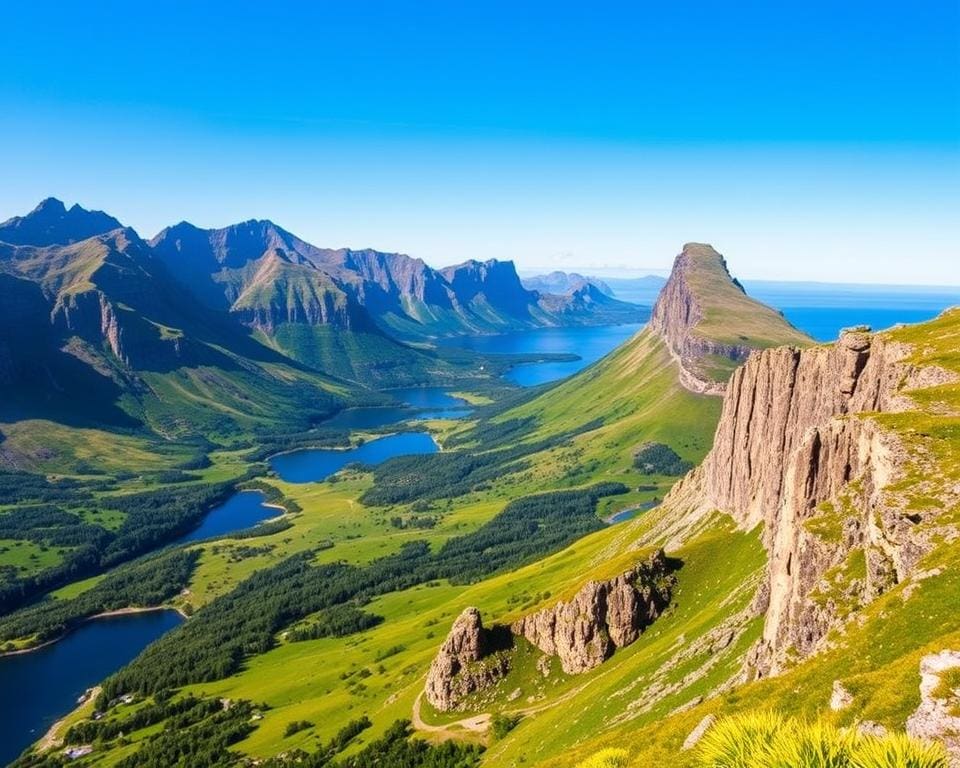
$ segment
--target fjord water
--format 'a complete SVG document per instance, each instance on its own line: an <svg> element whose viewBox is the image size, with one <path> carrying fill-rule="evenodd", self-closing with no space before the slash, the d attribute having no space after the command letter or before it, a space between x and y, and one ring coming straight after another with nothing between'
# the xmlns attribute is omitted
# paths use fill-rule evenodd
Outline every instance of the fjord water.
<svg viewBox="0 0 960 768"><path fill-rule="evenodd" d="M901 323L912 324L926 321L935 317L940 313L941 309L889 308L878 308L862 307L785 307L781 309L785 317L796 327L802 330L819 342L829 342L837 339L842 329L865 324L875 331L881 331Z"/></svg>
<svg viewBox="0 0 960 768"><path fill-rule="evenodd" d="M421 420L427 418L437 418L454 419L463 418L470 413L467 402L450 394L448 390L440 387L420 387L391 390L385 392L397 400L401 404L375 407L362 407L346 409L324 422L323 426L344 429L372 429L386 426L407 420Z"/></svg>
<svg viewBox="0 0 960 768"><path fill-rule="evenodd" d="M397 434L369 441L357 447L349 449L304 449L277 455L269 459L270 467L285 481L295 483L320 482L350 463L374 465L396 456L416 454L428 454L437 452L439 448L430 435L424 432L410 432Z"/></svg>
<svg viewBox="0 0 960 768"><path fill-rule="evenodd" d="M466 336L448 340L446 344L486 354L576 354L580 359L569 361L523 363L513 367L504 377L521 386L527 387L550 382L570 376L607 354L631 337L642 328L642 323L606 326L541 328L494 335Z"/></svg>
<svg viewBox="0 0 960 768"><path fill-rule="evenodd" d="M842 329L859 325L869 325L873 331L884 330L900 323L912 324L927 321L937 316L946 308L960 304L960 288L948 287L849 285L808 283L785 283L762 281L744 281L747 292L755 298L780 310L792 324L820 342L828 342L836 339Z"/></svg>
<svg viewBox="0 0 960 768"><path fill-rule="evenodd" d="M235 494L222 504L210 510L198 527L178 540L177 543L186 543L224 535L252 527L265 520L283 513L280 509L264 504L265 496L260 490L245 490Z"/></svg>
<svg viewBox="0 0 960 768"><path fill-rule="evenodd" d="M0 700L5 702L0 719L0 764L6 765L28 746L41 737L52 724L75 707L78 697L138 655L147 645L180 623L183 619L174 611L163 610L99 618L87 622L59 641L28 653L0 657Z"/></svg>

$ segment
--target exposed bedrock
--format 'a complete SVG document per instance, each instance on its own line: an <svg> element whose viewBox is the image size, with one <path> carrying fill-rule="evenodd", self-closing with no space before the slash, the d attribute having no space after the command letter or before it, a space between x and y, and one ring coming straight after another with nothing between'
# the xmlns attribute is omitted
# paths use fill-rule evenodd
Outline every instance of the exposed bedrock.
<svg viewBox="0 0 960 768"><path fill-rule="evenodd" d="M789 650L803 657L821 648L829 631L847 615L907 577L927 548L923 537L914 533L916 520L905 512L902 501L885 490L903 474L905 454L896 437L867 414L904 410L905 402L899 389L928 375L904 362L906 348L858 330L843 334L835 345L802 349L783 347L756 352L730 379L712 449L702 464L674 487L663 505L661 534L673 546L696 529L696 522L715 509L730 514L745 531L761 523L768 560L766 579L756 599L756 611L765 614L763 637L749 659L752 673L774 674L785 665Z"/></svg>
<svg viewBox="0 0 960 768"><path fill-rule="evenodd" d="M564 671L570 675L585 672L599 665L617 649L632 644L669 604L675 578L672 574L674 564L659 550L642 563L610 580L588 582L569 600L525 616L508 627L496 625L488 629L483 626L479 611L472 607L465 609L455 622L432 663L425 686L426 699L440 711L460 709L466 697L499 681L509 670L513 637L523 637L545 654L558 657Z"/></svg>

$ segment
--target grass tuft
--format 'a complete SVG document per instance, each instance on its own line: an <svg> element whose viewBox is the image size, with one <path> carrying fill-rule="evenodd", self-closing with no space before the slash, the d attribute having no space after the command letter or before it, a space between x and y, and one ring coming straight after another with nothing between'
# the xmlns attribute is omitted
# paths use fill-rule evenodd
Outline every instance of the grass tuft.
<svg viewBox="0 0 960 768"><path fill-rule="evenodd" d="M947 755L942 745L918 740L901 733L893 733L881 736L860 734L855 729L841 729L821 721L811 723L770 712L752 712L723 719L707 732L696 749L694 764L698 768L947 768Z"/></svg>

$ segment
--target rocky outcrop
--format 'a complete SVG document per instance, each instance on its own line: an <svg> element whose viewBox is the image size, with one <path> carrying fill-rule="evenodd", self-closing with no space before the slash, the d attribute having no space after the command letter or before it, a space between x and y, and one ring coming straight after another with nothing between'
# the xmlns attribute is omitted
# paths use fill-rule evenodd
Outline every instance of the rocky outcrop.
<svg viewBox="0 0 960 768"><path fill-rule="evenodd" d="M457 709L466 697L497 682L509 671L509 659L503 652L502 643L496 642L503 633L484 629L479 611L474 607L468 607L458 617L432 663L426 680L425 693L427 700L440 711L449 711Z"/></svg>
<svg viewBox="0 0 960 768"><path fill-rule="evenodd" d="M950 768L960 768L960 702L960 688L954 687L944 680L945 673L960 670L960 651L945 650L939 653L925 656L920 663L920 690L921 702L918 708L907 720L906 727L908 734L917 738L942 742L947 749Z"/></svg>
<svg viewBox="0 0 960 768"><path fill-rule="evenodd" d="M578 674L598 666L617 649L632 644L645 628L655 620L669 603L674 579L670 574L670 566L663 552L659 551L646 562L608 581L591 581L584 585L571 600L526 616L511 625L512 634L523 637L547 655L558 657L565 673Z"/></svg>
<svg viewBox="0 0 960 768"><path fill-rule="evenodd" d="M763 524L763 541L768 553L767 577L756 599L756 610L765 615L763 637L748 661L754 673L765 675L781 670L790 651L802 657L821 648L829 631L854 609L861 607L906 577L924 552L925 543L913 534L914 523L898 501L885 491L900 475L903 453L895 436L864 414L903 410L900 386L916 373L903 361L906 349L861 330L845 333L835 345L800 350L784 346L755 353L730 379L712 449L702 464L673 489L663 504L666 510L688 509L688 514L664 515L666 540L675 543L696 527L696 520L716 509L730 514L744 531Z"/></svg>
<svg viewBox="0 0 960 768"><path fill-rule="evenodd" d="M465 698L498 682L509 670L514 637L522 637L548 656L557 656L565 673L578 674L597 667L617 649L632 644L669 604L675 580L671 563L661 550L643 562L611 580L587 582L572 599L523 617L508 627L498 625L485 629L477 608L468 608L458 617L432 663L425 685L426 699L441 712L462 708Z"/></svg>
<svg viewBox="0 0 960 768"><path fill-rule="evenodd" d="M67 334L75 335L97 345L103 342L118 360L128 364L129 358L124 343L124 333L116 309L103 292L96 290L69 293L59 297L53 309L53 323Z"/></svg>

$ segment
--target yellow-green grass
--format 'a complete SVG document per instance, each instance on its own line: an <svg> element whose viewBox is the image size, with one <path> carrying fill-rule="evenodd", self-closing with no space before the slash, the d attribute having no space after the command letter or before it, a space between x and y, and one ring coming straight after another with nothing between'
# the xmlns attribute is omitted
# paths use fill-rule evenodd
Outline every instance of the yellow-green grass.
<svg viewBox="0 0 960 768"><path fill-rule="evenodd" d="M710 727L696 746L693 761L698 768L775 768L779 766L794 768L890 768L897 765L906 768L947 768L947 755L943 745L912 739L902 733L893 732L881 735L860 733L854 728L840 728L823 721L808 721L767 711L758 711L725 718Z"/></svg>
<svg viewBox="0 0 960 768"><path fill-rule="evenodd" d="M209 695L251 699L271 706L256 732L238 746L245 752L260 757L298 746L306 748L330 736L349 720L366 713L375 723L367 738L373 738L397 718L410 717L432 657L456 615L467 605L478 605L486 623L506 623L528 612L569 597L587 580L608 578L642 560L648 553L633 548L638 526L608 527L537 563L464 587L441 582L386 595L374 600L366 609L387 619L380 626L349 638L290 643L282 641L277 649L248 660L243 671L226 680L194 686L189 689ZM677 604L631 647L619 651L600 668L580 677L561 674L544 686L528 674L512 677L494 691L492 709L526 711L522 724L504 740L490 747L488 763L501 766L501 760L547 756L594 733L600 724L622 716L631 697L615 695L629 682L654 674L675 649L679 636L700 634L723 619L727 612L741 609L751 595L747 591L721 609L720 598L733 592L760 569L763 554L755 534L735 533L727 523L719 521L712 531L677 554L684 562L676 594ZM753 634L729 647L730 658L652 710L648 717L655 718L733 672L734 658ZM424 704L420 714L437 728L460 716L440 716ZM315 722L315 727L285 738L284 727L294 719ZM509 694L522 685L531 686L512 702ZM599 695L609 706L596 706Z"/></svg>
<svg viewBox="0 0 960 768"><path fill-rule="evenodd" d="M451 396L461 399L474 406L480 406L493 404L494 400L486 395L469 391L457 390L450 392Z"/></svg>
<svg viewBox="0 0 960 768"><path fill-rule="evenodd" d="M58 475L83 474L77 471L77 464L95 468L107 474L134 471L158 471L172 468L189 456L187 449L170 446L160 452L154 442L144 437L117 433L98 429L72 427L46 420L32 419L0 424L0 431L5 436L4 448L20 468L45 474Z"/></svg>
<svg viewBox="0 0 960 768"><path fill-rule="evenodd" d="M19 577L26 577L51 567L62 561L63 557L71 549L63 547L46 547L28 540L8 539L0 539L0 567L7 566L16 568Z"/></svg>
<svg viewBox="0 0 960 768"><path fill-rule="evenodd" d="M95 586L105 578L106 574L100 574L89 578L74 582L57 590L52 591L48 594L49 598L66 600L74 598Z"/></svg>

